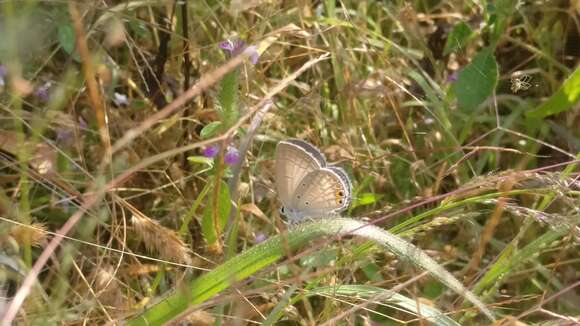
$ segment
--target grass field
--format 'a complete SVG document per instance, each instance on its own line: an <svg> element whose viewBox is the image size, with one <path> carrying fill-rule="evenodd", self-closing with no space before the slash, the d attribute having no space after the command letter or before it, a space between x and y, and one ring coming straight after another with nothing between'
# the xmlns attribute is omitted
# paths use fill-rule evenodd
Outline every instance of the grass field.
<svg viewBox="0 0 580 326"><path fill-rule="evenodd" d="M310 0L8 1L0 2L0 313L3 325L482 325L580 325L580 1L392 1ZM344 168L352 183L352 203L340 214L319 214L291 224L280 212L281 202L276 190L276 145L294 137L318 147L330 165Z"/></svg>

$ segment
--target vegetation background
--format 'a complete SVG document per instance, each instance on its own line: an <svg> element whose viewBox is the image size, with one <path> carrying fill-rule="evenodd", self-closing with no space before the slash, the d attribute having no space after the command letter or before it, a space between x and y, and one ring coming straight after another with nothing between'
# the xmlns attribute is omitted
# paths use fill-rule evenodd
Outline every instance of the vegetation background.
<svg viewBox="0 0 580 326"><path fill-rule="evenodd" d="M580 1L390 1L310 0L20 1L0 2L0 314L4 325L98 324L285 325L580 325L580 176L577 165L580 158ZM290 227L280 215L273 179L273 155L277 142L288 138L305 139L320 148L331 163L344 167L352 178L354 199L344 218L318 219Z"/></svg>

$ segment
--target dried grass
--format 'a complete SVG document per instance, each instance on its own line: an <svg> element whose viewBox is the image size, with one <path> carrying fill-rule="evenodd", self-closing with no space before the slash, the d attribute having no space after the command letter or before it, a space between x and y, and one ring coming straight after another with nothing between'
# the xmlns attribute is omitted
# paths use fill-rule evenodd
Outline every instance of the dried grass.
<svg viewBox="0 0 580 326"><path fill-rule="evenodd" d="M36 222L29 225L16 225L12 227L9 233L11 237L15 239L18 244L28 244L34 247L39 247L46 242L47 238L47 228L45 224Z"/></svg>
<svg viewBox="0 0 580 326"><path fill-rule="evenodd" d="M161 225L156 221L142 215L133 214L131 220L134 227L134 232L141 240L149 252L158 254L160 258L175 262L186 264L191 264L192 259L190 255L191 251L180 237L177 232Z"/></svg>

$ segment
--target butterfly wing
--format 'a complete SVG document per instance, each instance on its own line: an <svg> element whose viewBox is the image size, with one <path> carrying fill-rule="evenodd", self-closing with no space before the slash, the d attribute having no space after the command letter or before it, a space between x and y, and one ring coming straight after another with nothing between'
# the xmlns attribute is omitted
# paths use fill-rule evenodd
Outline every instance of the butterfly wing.
<svg viewBox="0 0 580 326"><path fill-rule="evenodd" d="M294 193L292 200L291 207L300 212L306 217L319 217L344 210L349 206L352 195L352 189L350 181L344 170L336 167L330 168L322 168L308 173L299 183Z"/></svg>
<svg viewBox="0 0 580 326"><path fill-rule="evenodd" d="M343 210L350 206L350 205L352 201L352 184L350 178L346 172L345 171L345 170L339 167L327 167L327 168L335 173L342 181L345 186L344 196L344 208L338 210Z"/></svg>
<svg viewBox="0 0 580 326"><path fill-rule="evenodd" d="M321 153L312 145L303 141L295 139L289 139L291 140L279 142L276 149L275 160L275 178L278 195L284 206L288 207L292 205L292 197L298 185L307 174L320 169L326 164L325 160Z"/></svg>

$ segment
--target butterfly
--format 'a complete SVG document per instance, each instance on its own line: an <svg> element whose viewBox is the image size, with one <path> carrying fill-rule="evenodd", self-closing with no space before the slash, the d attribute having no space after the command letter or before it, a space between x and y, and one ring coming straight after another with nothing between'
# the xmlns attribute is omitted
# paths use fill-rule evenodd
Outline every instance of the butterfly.
<svg viewBox="0 0 580 326"><path fill-rule="evenodd" d="M298 139L289 139L278 143L275 156L275 181L278 195L283 205L280 212L287 217L290 223L297 223L309 218L326 217L336 215L350 206L352 198L352 183L343 168L328 166L325 157L316 147L309 143Z"/></svg>

